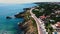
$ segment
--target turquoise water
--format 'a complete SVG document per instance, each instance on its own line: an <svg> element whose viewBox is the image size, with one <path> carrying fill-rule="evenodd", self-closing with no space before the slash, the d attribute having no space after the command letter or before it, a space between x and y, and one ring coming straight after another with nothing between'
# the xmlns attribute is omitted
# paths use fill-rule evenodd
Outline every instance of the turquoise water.
<svg viewBox="0 0 60 34"><path fill-rule="evenodd" d="M18 18L14 18L14 15L18 13L23 11L23 7L24 8L35 6L35 4L30 3L28 4L0 4L0 34L20 34L22 33L17 33L18 29L18 24L16 23L21 22L23 21L23 18L19 18L18 20ZM11 19L6 19L6 16L11 16L13 18Z"/></svg>

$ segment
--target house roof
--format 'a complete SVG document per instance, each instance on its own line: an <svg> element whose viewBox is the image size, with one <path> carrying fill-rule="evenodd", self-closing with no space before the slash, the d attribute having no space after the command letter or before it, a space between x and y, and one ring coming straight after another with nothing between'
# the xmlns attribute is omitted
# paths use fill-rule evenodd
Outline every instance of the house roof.
<svg viewBox="0 0 60 34"><path fill-rule="evenodd" d="M40 16L41 19L45 19L47 17L43 15L44 16Z"/></svg>
<svg viewBox="0 0 60 34"><path fill-rule="evenodd" d="M58 22L55 24L57 28L60 28L60 22Z"/></svg>

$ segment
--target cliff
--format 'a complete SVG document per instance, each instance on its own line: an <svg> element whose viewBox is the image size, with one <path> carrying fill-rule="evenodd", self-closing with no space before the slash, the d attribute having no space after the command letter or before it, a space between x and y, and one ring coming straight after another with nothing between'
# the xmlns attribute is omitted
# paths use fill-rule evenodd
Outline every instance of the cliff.
<svg viewBox="0 0 60 34"><path fill-rule="evenodd" d="M26 10L25 12L17 14L17 17L15 18L23 17L25 19L23 23L21 23L18 25L20 29L21 28L24 32L24 34L38 34L37 27L37 26L34 19L32 18L29 11L31 10Z"/></svg>

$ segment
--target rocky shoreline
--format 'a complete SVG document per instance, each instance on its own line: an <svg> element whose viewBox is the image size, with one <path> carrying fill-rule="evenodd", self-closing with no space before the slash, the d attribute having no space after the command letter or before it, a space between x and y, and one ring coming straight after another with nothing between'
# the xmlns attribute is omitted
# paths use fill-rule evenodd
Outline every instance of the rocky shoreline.
<svg viewBox="0 0 60 34"><path fill-rule="evenodd" d="M24 21L22 23L18 24L19 28L24 31L24 34L38 34L37 31L37 26L34 20L30 15L30 11L29 13L30 9L31 8L24 8L24 10L23 8L24 12L22 12L16 15L13 15L17 18L24 18Z"/></svg>

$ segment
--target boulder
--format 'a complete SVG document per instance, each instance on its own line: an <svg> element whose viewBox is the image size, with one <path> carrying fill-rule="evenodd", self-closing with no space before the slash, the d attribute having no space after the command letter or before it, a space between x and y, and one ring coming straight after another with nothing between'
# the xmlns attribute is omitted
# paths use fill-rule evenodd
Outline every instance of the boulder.
<svg viewBox="0 0 60 34"><path fill-rule="evenodd" d="M11 17L7 16L6 19L11 19Z"/></svg>

